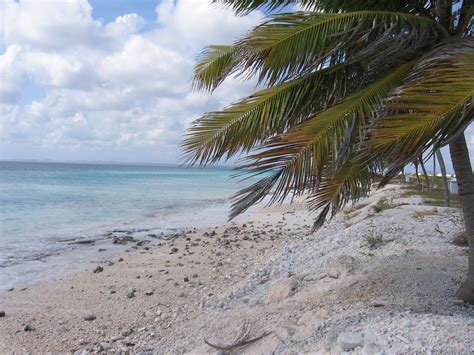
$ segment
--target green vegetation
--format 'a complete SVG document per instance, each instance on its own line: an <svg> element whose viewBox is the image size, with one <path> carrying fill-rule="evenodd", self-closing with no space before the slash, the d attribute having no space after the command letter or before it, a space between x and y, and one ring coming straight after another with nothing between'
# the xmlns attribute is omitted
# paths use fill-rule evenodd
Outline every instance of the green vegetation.
<svg viewBox="0 0 474 355"><path fill-rule="evenodd" d="M383 244L383 236L378 234L377 235L373 234L370 234L366 236L366 240L369 246L369 248L374 249L376 249L382 246Z"/></svg>
<svg viewBox="0 0 474 355"><path fill-rule="evenodd" d="M445 206L445 202L444 191L442 188L433 188L429 190L417 190L416 187L411 186L407 185L402 188L407 189L401 195L401 197L414 197L418 196L423 198L423 203L429 206L437 206L441 207ZM460 208L461 206L459 195L453 193L450 198L450 207Z"/></svg>
<svg viewBox="0 0 474 355"><path fill-rule="evenodd" d="M391 209L395 207L395 205L394 205L385 198L381 198L375 205L374 208L375 212L379 213L385 210Z"/></svg>
<svg viewBox="0 0 474 355"><path fill-rule="evenodd" d="M420 220L418 221L423 221L426 216L437 215L438 215L438 211L436 210L432 210L430 211L417 211L413 213L412 217L415 219Z"/></svg>
<svg viewBox="0 0 474 355"><path fill-rule="evenodd" d="M244 14L259 9L269 12L299 3L305 11L274 14L232 45L209 46L203 53L195 70L194 86L198 89L213 91L229 76L255 80L263 89L236 102L223 110L207 113L191 127L183 145L186 160L191 164L207 165L242 154L248 155L239 168L242 174L260 176L259 181L242 190L235 196L230 217L235 217L271 193L271 202L279 202L292 195L309 194L309 208L320 211L313 228L320 227L328 215L337 213L347 202L357 200L367 193L374 181L382 177L379 185L383 186L398 174L404 166L416 161L420 166L430 153L448 144L460 188L459 192L469 237L474 240L474 180L464 133L474 114L474 43L471 30L474 5L473 1L445 0L417 1L249 0L214 0ZM457 296L474 304L474 250L471 259L468 279Z"/></svg>

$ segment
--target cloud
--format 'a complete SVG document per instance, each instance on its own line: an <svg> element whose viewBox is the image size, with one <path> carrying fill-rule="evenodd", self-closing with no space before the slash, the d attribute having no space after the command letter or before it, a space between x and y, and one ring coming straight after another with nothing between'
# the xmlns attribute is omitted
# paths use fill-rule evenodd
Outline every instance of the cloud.
<svg viewBox="0 0 474 355"><path fill-rule="evenodd" d="M5 50L0 59L1 81L0 86L1 104L0 137L1 141L0 158L104 159L150 161L175 161L179 153L179 141L186 126L204 112L222 107L253 89L251 82L244 85L230 79L213 95L191 91L191 81L195 58L205 45L212 43L230 43L260 21L262 14L256 13L247 17L237 17L230 10L221 8L202 0L161 1L156 7L156 22L146 23L144 18L134 13L125 13L108 23L93 18L93 9L87 0L71 0L56 2L40 2L33 0L6 0L0 6L4 21L1 31ZM28 91L32 87L38 87L42 95L33 95Z"/></svg>
<svg viewBox="0 0 474 355"><path fill-rule="evenodd" d="M17 1L11 0L5 0L0 4L0 9L3 14L2 18L4 22L2 32L4 40L7 44L18 43L28 46L45 50L54 49L62 50L67 47L76 46L88 47L103 35L100 22L92 20L92 8L87 0L48 1L26 0Z"/></svg>

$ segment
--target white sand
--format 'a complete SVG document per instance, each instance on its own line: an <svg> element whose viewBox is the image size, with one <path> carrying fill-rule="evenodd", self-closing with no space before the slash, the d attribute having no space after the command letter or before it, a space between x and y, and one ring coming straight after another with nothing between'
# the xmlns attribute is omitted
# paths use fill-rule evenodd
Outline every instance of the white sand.
<svg viewBox="0 0 474 355"><path fill-rule="evenodd" d="M344 347L358 353L456 352L468 353L474 349L474 307L452 303L452 296L464 277L467 267L467 249L453 245L451 241L462 229L462 221L457 209L419 205L420 198L400 198L401 189L390 185L337 216L314 236L309 234L310 217L301 204L256 210L252 215L216 229L194 231L161 246L123 256L123 262L103 263L104 272L93 273L94 265L84 272L30 286L26 289L0 293L0 311L6 311L6 317L0 319L0 352L19 351L133 351L152 351L160 353L214 353L219 351L205 344L205 339L214 344L228 345L269 333L265 337L237 350L244 353L283 353L306 352L341 353ZM387 198L389 208L375 213L374 206L382 198ZM83 318L91 314L96 318L90 322ZM26 324L35 330L24 331ZM126 297L135 288L134 297ZM179 252L169 254L175 246Z"/></svg>

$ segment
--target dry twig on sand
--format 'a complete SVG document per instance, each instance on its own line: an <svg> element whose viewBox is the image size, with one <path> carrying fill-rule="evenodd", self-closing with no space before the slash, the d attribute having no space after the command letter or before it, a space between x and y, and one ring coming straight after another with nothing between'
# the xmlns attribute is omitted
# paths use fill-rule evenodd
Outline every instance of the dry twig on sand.
<svg viewBox="0 0 474 355"><path fill-rule="evenodd" d="M250 331L250 326L246 321L242 326L240 334L234 342L230 345L218 345L210 343L208 340L204 339L204 342L209 346L219 350L227 351L231 351L236 349L253 343L271 334L271 332L267 332L257 337L249 339Z"/></svg>

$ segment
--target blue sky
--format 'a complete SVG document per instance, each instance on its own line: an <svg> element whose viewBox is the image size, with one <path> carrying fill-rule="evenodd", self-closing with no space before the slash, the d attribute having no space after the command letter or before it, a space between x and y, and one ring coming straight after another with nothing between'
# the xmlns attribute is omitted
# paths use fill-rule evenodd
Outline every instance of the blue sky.
<svg viewBox="0 0 474 355"><path fill-rule="evenodd" d="M102 19L106 22L114 21L118 17L128 13L135 13L141 16L149 22L153 22L156 17L155 9L160 1L152 0L136 0L132 1L128 0L90 0L89 2L93 9L92 16L97 19Z"/></svg>
<svg viewBox="0 0 474 355"><path fill-rule="evenodd" d="M222 108L255 89L254 83L230 79L212 94L191 91L191 79L196 56L206 44L229 44L262 20L262 13L256 12L244 17L236 17L231 10L212 5L210 0L1 0L0 5L0 76L0 159L50 159L62 161L81 160L169 163L179 162L179 145L184 131L192 121L208 111ZM474 133L471 126L468 133L470 149L474 150Z"/></svg>

